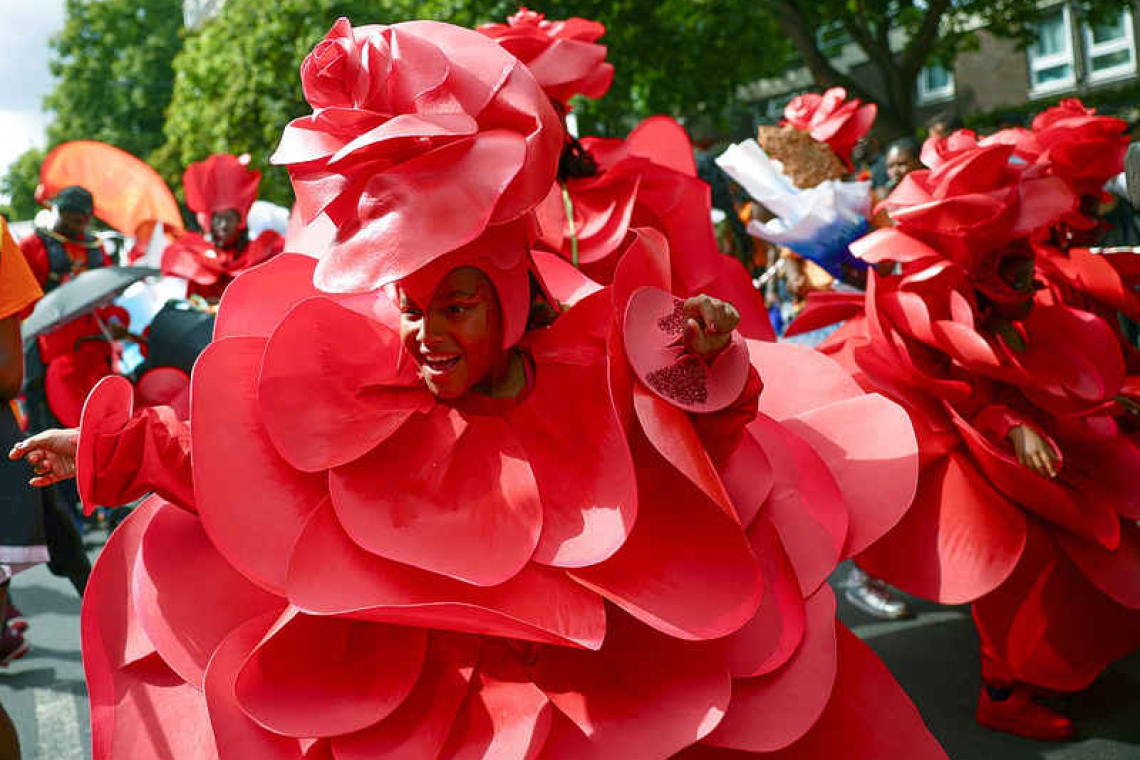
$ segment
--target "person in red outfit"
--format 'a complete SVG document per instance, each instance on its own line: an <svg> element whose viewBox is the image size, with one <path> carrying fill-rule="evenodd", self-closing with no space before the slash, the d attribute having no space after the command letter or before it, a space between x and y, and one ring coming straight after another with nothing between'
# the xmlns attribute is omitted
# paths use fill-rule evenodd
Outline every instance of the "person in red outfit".
<svg viewBox="0 0 1140 760"><path fill-rule="evenodd" d="M838 622L827 574L894 524L912 496L917 465L913 433L898 406L862 391L835 363L804 349L747 340L731 304L699 292L676 295L666 238L652 228L632 229L611 286L601 288L570 267L547 277L536 264L533 210L553 184L563 136L557 117L534 78L518 60L473 31L428 21L356 28L341 18L302 64L302 84L313 113L289 124L274 160L287 165L308 223L333 223L338 236L314 256L283 254L233 281L219 310L214 338L195 367L190 421L155 407L134 412L126 381L111 378L90 395L79 430L46 432L10 453L34 463L40 484L75 475L89 504L153 494L110 538L95 571L82 616L95 758L490 758L817 758L946 757L879 660Z"/></svg>
<svg viewBox="0 0 1140 760"><path fill-rule="evenodd" d="M1131 433L1134 383L1112 325L1095 313L1056 300L1040 277L1049 272L1031 242L1076 218L1078 193L1062 171L1073 153L1059 140L1048 154L1029 151L1034 135L1018 129L982 140L965 131L926 144L922 156L930 168L909 173L886 201L898 227L876 231L853 246L868 263L899 262L900 273L871 279L862 310L821 346L858 376L864 388L885 393L906 407L918 433L923 464L917 498L904 520L860 556L862 567L912 593L946 603L971 602L981 642L983 683L975 717L986 727L1043 740L1064 740L1075 733L1071 720L1035 701L1041 691L1076 692L1088 686L1110 663L1140 646L1140 502L1133 481L1140 464L1140 449Z"/></svg>
<svg viewBox="0 0 1140 760"><path fill-rule="evenodd" d="M259 171L248 169L249 156L238 157L228 154L214 154L204 161L190 164L183 178L187 205L196 213L200 226L209 233L204 237L196 233L188 233L177 238L163 253L161 268L164 274L183 277L189 281L188 294L201 296L211 303L217 303L228 284L241 272L268 260L283 251L284 239L275 230L264 230L256 238L250 238L247 222L249 212L256 198L261 175Z"/></svg>

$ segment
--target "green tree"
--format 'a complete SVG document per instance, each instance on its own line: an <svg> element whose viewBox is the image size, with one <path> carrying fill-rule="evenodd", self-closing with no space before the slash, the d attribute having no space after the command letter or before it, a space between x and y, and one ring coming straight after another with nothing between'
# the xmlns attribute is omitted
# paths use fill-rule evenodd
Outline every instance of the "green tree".
<svg viewBox="0 0 1140 760"><path fill-rule="evenodd" d="M173 85L172 61L181 46L182 4L179 0L67 0L65 27L50 43L56 54L50 69L59 82L45 100L45 107L55 113L48 129L49 147L73 139L91 139L107 142L144 159L163 142L162 128Z"/></svg>
<svg viewBox="0 0 1140 760"><path fill-rule="evenodd" d="M9 205L12 221L32 219L40 207L34 197L35 189L39 182L39 169L45 155L44 150L33 148L26 151L10 164L4 176L0 181L0 193L9 197Z"/></svg>
<svg viewBox="0 0 1140 760"><path fill-rule="evenodd" d="M1017 41L1024 48L1036 42L1038 24L1048 13L1056 11L1056 6L1033 0L759 0L758 4L775 19L820 87L843 86L853 95L879 103L879 120L889 132L897 135L915 132L914 109L917 80L923 67L934 62L950 68L959 53L976 48L979 26L984 26L992 34ZM877 91L869 90L833 65L817 32L821 29L842 29L867 56L881 85ZM1078 4L1083 15L1097 20L1131 7L1131 0L1084 0Z"/></svg>
<svg viewBox="0 0 1140 760"><path fill-rule="evenodd" d="M341 14L357 24L388 23L415 18L432 18L466 26L503 19L518 8L518 0L280 0L270 6L259 0L227 0L218 15L189 38L175 62L176 82L166 124L166 144L151 157L161 172L175 187L185 166L215 152L250 153L254 165L263 171L262 197L287 206L293 198L285 171L267 163L288 120L307 113L297 73L303 58ZM584 130L590 133L621 134L640 118L658 112L682 116L700 113L721 114L739 85L779 72L789 50L770 17L746 0L553 0L542 5L550 19L576 15L603 21L609 30L604 40L616 69L615 85L603 100L576 105Z"/></svg>

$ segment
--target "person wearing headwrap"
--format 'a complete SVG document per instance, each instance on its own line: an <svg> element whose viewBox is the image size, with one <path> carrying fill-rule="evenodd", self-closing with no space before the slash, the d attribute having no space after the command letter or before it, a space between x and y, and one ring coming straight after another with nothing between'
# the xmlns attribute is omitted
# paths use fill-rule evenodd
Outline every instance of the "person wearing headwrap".
<svg viewBox="0 0 1140 760"><path fill-rule="evenodd" d="M676 296L665 237L652 228L631 229L611 286L602 287L538 244L533 211L553 185L563 137L557 114L525 65L476 32L430 21L356 27L341 18L302 64L302 87L314 112L289 124L273 159L289 168L303 222L333 231L327 248L282 255L235 278L221 304L213 342L195 366L189 425L160 408L135 411L125 382L109 379L91 394L79 429L41 435L11 452L37 465L40 484L74 475L90 504L154 494L112 535L99 560L82 614L95 760L219 758L568 758L885 757L946 758L907 699L872 652L838 623L827 574L895 522L912 495L917 461L905 414L888 401L862 393L834 363L805 349L748 341L733 305L699 292ZM883 725L851 735L843 726L870 701ZM866 480L890 484L872 493L858 485ZM840 408L859 425L836 425Z"/></svg>
<svg viewBox="0 0 1140 760"><path fill-rule="evenodd" d="M1026 130L1011 130L980 141L970 132L927 141L922 154L928 169L910 172L884 202L897 226L876 231L851 246L867 263L897 262L902 271L882 278L872 273L862 308L820 302L800 316L812 326L833 320L847 309L848 322L820 347L859 375L863 387L884 393L906 406L918 435L923 464L917 496L905 519L858 558L863 567L909 592L944 603L971 603L981 643L982 681L976 717L983 726L1041 740L1064 740L1075 734L1072 720L1036 701L1041 693L1082 691L1112 662L1140 646L1140 502L1133 481L1140 462L1140 447L1129 432L1135 391L1112 326L1097 315L1051 298L1041 277L1046 271L1033 241L1077 217L1078 193L1059 171L1064 153L1038 161Z"/></svg>
<svg viewBox="0 0 1140 760"><path fill-rule="evenodd" d="M187 206L196 214L199 224L206 234L189 233L180 236L164 250L161 263L162 274L186 278L189 282L188 294L200 296L213 303L217 302L228 285L236 275L273 257L283 251L284 239L275 230L265 230L251 240L248 229L248 215L256 198L261 175L259 171L248 168L249 157L215 153L205 160L189 165L183 177Z"/></svg>

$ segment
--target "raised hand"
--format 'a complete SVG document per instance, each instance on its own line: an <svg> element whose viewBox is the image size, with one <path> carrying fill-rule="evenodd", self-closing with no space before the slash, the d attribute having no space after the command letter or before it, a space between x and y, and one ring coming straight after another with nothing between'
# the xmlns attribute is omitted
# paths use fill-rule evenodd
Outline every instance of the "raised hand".
<svg viewBox="0 0 1140 760"><path fill-rule="evenodd" d="M76 471L76 456L79 433L78 427L69 429L51 429L19 442L13 446L8 455L11 460L25 459L32 465L35 476L28 483L33 486L43 487L75 477Z"/></svg>
<svg viewBox="0 0 1140 760"><path fill-rule="evenodd" d="M1011 429L1008 435L1012 442L1019 462L1043 477L1055 478L1058 472L1057 463L1058 457L1047 441L1029 426L1020 425Z"/></svg>
<svg viewBox="0 0 1140 760"><path fill-rule="evenodd" d="M685 320L683 331L683 344L686 352L705 358L710 358L720 352L731 341L731 334L741 320L737 310L729 303L704 294L699 294L686 300L683 306L683 313Z"/></svg>

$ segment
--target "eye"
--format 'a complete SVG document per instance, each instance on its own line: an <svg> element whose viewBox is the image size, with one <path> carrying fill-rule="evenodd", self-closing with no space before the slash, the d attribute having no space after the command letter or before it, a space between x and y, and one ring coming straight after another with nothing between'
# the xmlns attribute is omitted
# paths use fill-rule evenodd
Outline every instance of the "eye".
<svg viewBox="0 0 1140 760"><path fill-rule="evenodd" d="M471 307L461 304L451 304L446 309L447 316L460 316L464 315L469 311Z"/></svg>
<svg viewBox="0 0 1140 760"><path fill-rule="evenodd" d="M413 320L422 318L422 312L419 308L410 306L404 306L400 308L402 317Z"/></svg>

